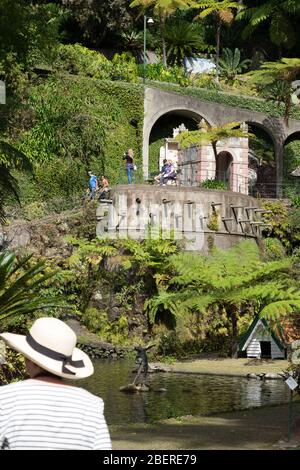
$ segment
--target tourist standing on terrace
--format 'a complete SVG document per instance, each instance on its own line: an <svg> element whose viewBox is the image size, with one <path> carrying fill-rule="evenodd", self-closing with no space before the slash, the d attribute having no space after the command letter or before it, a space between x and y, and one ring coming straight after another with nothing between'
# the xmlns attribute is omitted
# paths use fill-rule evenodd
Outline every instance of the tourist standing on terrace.
<svg viewBox="0 0 300 470"><path fill-rule="evenodd" d="M64 382L63 378L75 380L85 378L93 374L94 370L92 362L86 354L75 347L77 339L75 334L71 328L59 319L46 317L35 321L26 336L3 332L0 336L10 347L24 355L27 369L30 379L0 387L0 449L19 450L111 450L111 440L103 413L104 405L102 399L81 388L69 385Z"/></svg>
<svg viewBox="0 0 300 470"><path fill-rule="evenodd" d="M134 163L133 161L134 157L134 153L132 148L129 148L125 154L124 152L123 158L126 162L126 170L128 182L128 184L131 184L132 182L132 178L134 167Z"/></svg>
<svg viewBox="0 0 300 470"><path fill-rule="evenodd" d="M91 171L88 172L89 178L89 184L90 198L91 200L95 198L95 193L98 187L98 183L97 178Z"/></svg>

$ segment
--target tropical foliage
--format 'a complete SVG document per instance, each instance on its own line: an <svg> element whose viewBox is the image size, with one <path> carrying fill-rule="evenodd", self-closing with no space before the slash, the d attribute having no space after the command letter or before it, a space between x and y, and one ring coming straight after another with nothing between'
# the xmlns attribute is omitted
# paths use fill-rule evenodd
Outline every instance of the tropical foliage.
<svg viewBox="0 0 300 470"><path fill-rule="evenodd" d="M32 166L28 158L20 151L5 141L0 141L0 222L5 220L5 214L4 205L8 198L10 197L19 201L19 188L17 180L12 174L12 170L17 170L32 173Z"/></svg>
<svg viewBox="0 0 300 470"><path fill-rule="evenodd" d="M206 50L208 46L204 43L204 30L199 24L191 23L180 18L176 18L166 22L165 33L165 38L167 50L167 58L170 65L184 66L185 59L194 59L202 52Z"/></svg>
<svg viewBox="0 0 300 470"><path fill-rule="evenodd" d="M282 88L279 96L275 91L274 98L278 103L282 102L285 106L285 121L288 123L292 105L292 96L294 91L291 85L300 74L300 59L296 58L284 58L277 62L267 62L263 63L261 69L250 72L251 81L263 89L270 87L278 86L278 81L281 85Z"/></svg>
<svg viewBox="0 0 300 470"><path fill-rule="evenodd" d="M179 134L176 138L177 141L179 141L182 148L186 148L192 145L207 145L211 144L216 158L217 158L217 142L234 137L253 137L253 135L247 132L240 127L241 123L235 122L228 123L222 126L217 127L213 127L201 121L199 125L200 129L195 131L186 131Z"/></svg>
<svg viewBox="0 0 300 470"><path fill-rule="evenodd" d="M143 9L153 8L154 13L158 16L160 26L160 30L162 42L162 49L163 63L166 67L167 63L167 53L166 48L165 29L165 25L167 17L173 14L178 10L186 10L192 7L196 8L198 7L197 3L193 0L133 0L130 5L133 9L135 7L140 7Z"/></svg>
<svg viewBox="0 0 300 470"><path fill-rule="evenodd" d="M244 242L226 251L215 250L209 257L196 256L186 253L173 256L169 261L175 274L159 285L159 294L146 302L146 307L150 320L153 324L160 310L167 311L176 318L196 312L198 313L200 323L211 308L219 321L226 329L231 339L232 350L234 353L238 334L238 318L252 305L255 311L259 312L261 316L275 319L300 308L300 294L298 289L290 280L288 272L292 267L292 259L286 258L278 261L262 262L257 247L250 242Z"/></svg>
<svg viewBox="0 0 300 470"><path fill-rule="evenodd" d="M41 287L54 275L53 271L45 272L45 264L42 262L34 263L30 263L32 255L17 259L16 253L12 252L4 252L0 254L0 321L10 317L28 314L51 307L58 307L65 306L63 300L45 295L41 296Z"/></svg>
<svg viewBox="0 0 300 470"><path fill-rule="evenodd" d="M228 48L224 48L219 62L220 70L220 75L225 78L226 82L233 83L237 75L242 73L248 66L251 61L248 59L241 60L241 53L239 49L235 47L234 51Z"/></svg>
<svg viewBox="0 0 300 470"><path fill-rule="evenodd" d="M201 0L197 6L202 10L196 18L201 19L206 17L212 14L216 19L216 73L218 78L219 72L220 44L221 33L222 25L224 24L228 26L233 22L234 18L234 12L243 8L243 6L241 3L228 0Z"/></svg>
<svg viewBox="0 0 300 470"><path fill-rule="evenodd" d="M237 19L246 19L248 23L244 30L243 35L244 38L249 38L249 36L253 35L258 27L267 23L269 32L270 40L281 49L283 47L286 49L290 49L296 43L296 34L295 27L292 21L293 15L298 12L300 12L300 6L298 0L268 0L257 6L252 6L242 11L237 15Z"/></svg>

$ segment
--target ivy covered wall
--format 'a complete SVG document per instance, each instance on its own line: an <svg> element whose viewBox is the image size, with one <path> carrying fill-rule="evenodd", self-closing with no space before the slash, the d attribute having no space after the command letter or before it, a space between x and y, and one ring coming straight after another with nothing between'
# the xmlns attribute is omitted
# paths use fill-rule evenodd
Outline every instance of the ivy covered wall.
<svg viewBox="0 0 300 470"><path fill-rule="evenodd" d="M87 185L87 171L91 170L98 176L105 174L111 184L126 182L125 164L122 157L127 148L133 147L138 168L135 176L137 180L142 170L141 161L143 114L143 86L117 81L103 81L76 75L58 74L32 85L29 91L28 103L33 115L31 125L19 135L16 144L34 163L35 176L17 175L21 189L21 200L26 204L36 201L45 201L55 198L69 198L75 194L82 194Z"/></svg>

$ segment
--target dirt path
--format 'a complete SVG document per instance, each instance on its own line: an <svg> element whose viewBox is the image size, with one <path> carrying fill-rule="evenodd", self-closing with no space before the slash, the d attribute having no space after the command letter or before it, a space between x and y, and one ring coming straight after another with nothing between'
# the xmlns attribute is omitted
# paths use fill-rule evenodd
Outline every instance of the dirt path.
<svg viewBox="0 0 300 470"><path fill-rule="evenodd" d="M225 413L207 417L199 416L190 416L162 421L151 425L138 424L138 425L114 428L112 427L111 432L114 450L225 450L275 450L279 448L275 446L281 438L286 438L288 426L288 405L283 405L228 413ZM295 403L294 408L294 413L300 415L300 403Z"/></svg>

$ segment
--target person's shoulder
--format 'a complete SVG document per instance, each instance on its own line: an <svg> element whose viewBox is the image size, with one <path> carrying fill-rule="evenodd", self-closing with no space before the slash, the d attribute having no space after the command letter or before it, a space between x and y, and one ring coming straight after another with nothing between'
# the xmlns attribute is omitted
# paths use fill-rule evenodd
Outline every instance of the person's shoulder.
<svg viewBox="0 0 300 470"><path fill-rule="evenodd" d="M13 383L0 386L0 395L6 395L4 394L14 393L23 388L28 386L28 382L26 381L18 381L20 382L15 382Z"/></svg>
<svg viewBox="0 0 300 470"><path fill-rule="evenodd" d="M99 397L88 391L87 390L80 387L73 387L77 389L78 394L82 395L82 397L88 400L90 400L96 402L103 403L103 402L102 398Z"/></svg>

